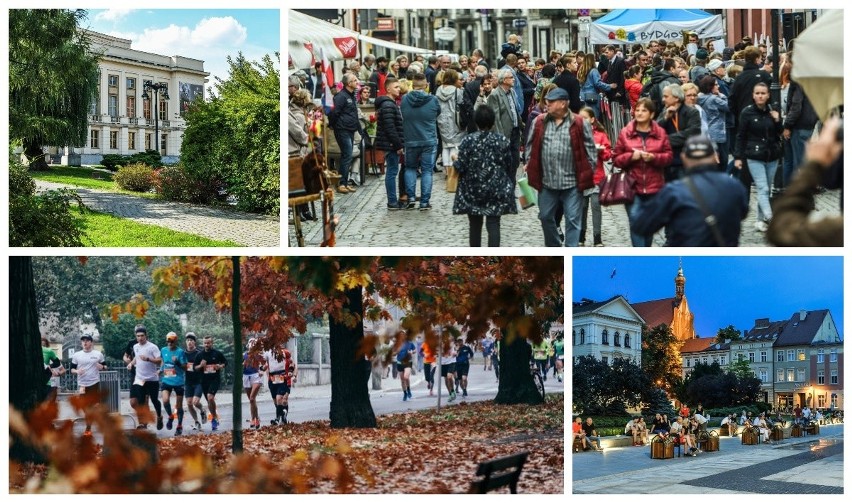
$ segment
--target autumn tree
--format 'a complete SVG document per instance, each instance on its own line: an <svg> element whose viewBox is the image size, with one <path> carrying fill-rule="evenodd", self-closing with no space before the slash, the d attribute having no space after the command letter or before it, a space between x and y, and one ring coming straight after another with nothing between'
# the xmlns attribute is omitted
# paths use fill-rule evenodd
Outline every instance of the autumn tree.
<svg viewBox="0 0 852 503"><path fill-rule="evenodd" d="M89 108L96 96L98 81L97 55L91 52L80 23L86 16L85 10L49 9L11 9L9 13L9 124L10 141L22 143L31 170L47 170L48 166L42 149L45 145L64 146L84 146L87 137Z"/></svg>
<svg viewBox="0 0 852 503"><path fill-rule="evenodd" d="M642 329L642 358L641 362L642 368L652 383L670 393L675 389L681 380L682 372L680 350L682 343L673 334L670 327L664 323L650 329L643 324Z"/></svg>

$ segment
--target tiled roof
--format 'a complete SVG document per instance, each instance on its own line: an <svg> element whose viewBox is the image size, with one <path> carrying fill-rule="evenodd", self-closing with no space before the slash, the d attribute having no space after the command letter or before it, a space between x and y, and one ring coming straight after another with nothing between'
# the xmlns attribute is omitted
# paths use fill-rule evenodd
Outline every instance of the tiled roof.
<svg viewBox="0 0 852 503"><path fill-rule="evenodd" d="M772 341L782 333L788 320L783 321L777 321L769 322L759 328L755 327L747 331L742 340L747 342L768 341Z"/></svg>
<svg viewBox="0 0 852 503"><path fill-rule="evenodd" d="M800 313L796 312L787 322L775 344L777 346L784 346L807 345L811 344L817 332L828 314L828 310L806 311L806 316L804 320L800 320Z"/></svg>
<svg viewBox="0 0 852 503"><path fill-rule="evenodd" d="M662 299L636 303L631 304L631 307L645 320L646 324L650 329L661 324L672 325L675 302L675 298Z"/></svg>
<svg viewBox="0 0 852 503"><path fill-rule="evenodd" d="M620 297L620 295L616 295L604 301L595 302L588 299L584 299L580 302L573 302L573 314L575 315L594 311Z"/></svg>
<svg viewBox="0 0 852 503"><path fill-rule="evenodd" d="M680 349L680 354L686 353L699 352L708 350L712 349L709 346L714 343L714 338L701 338L689 339L684 342Z"/></svg>

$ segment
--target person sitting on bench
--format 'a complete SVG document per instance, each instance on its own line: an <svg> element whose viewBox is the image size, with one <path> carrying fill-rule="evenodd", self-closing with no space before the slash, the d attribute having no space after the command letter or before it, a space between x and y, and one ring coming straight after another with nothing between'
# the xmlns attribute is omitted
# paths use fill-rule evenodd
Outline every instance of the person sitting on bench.
<svg viewBox="0 0 852 503"><path fill-rule="evenodd" d="M654 421L652 427L652 433L662 435L664 436L668 434L670 430L669 424L665 421L660 413L656 413Z"/></svg>
<svg viewBox="0 0 852 503"><path fill-rule="evenodd" d="M573 436L574 441L580 440L584 451L588 449L588 443L586 439L586 435L583 429L582 420L581 416L577 416L572 426Z"/></svg>
<svg viewBox="0 0 852 503"><path fill-rule="evenodd" d="M581 426L585 434L587 444L593 448L595 446L594 442L597 442L597 447L594 449L597 451L602 452L601 441L595 429L592 417L587 417L585 423Z"/></svg>
<svg viewBox="0 0 852 503"><path fill-rule="evenodd" d="M727 428L729 436L735 436L737 431L736 414L730 414L721 420L720 426Z"/></svg>
<svg viewBox="0 0 852 503"><path fill-rule="evenodd" d="M758 428L759 431L762 437L762 441L765 443L771 443L770 436L771 430L768 425L765 419L765 413L761 412L759 416L754 419L752 423L754 427Z"/></svg>
<svg viewBox="0 0 852 503"><path fill-rule="evenodd" d="M637 416L633 422L633 430L634 446L645 446L648 442L648 431L644 420L641 416Z"/></svg>

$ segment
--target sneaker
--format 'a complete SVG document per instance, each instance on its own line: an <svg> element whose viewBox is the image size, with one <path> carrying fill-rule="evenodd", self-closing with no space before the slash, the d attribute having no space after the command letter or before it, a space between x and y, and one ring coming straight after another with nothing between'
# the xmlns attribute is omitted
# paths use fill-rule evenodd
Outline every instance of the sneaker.
<svg viewBox="0 0 852 503"><path fill-rule="evenodd" d="M201 430L201 423L197 421L195 421L193 428L195 430Z"/></svg>
<svg viewBox="0 0 852 503"><path fill-rule="evenodd" d="M456 397L456 393L455 392L451 392L449 397L448 402L450 402L454 401Z"/></svg>
<svg viewBox="0 0 852 503"><path fill-rule="evenodd" d="M422 211L428 211L432 209L432 206L429 204L424 205L420 206L419 210Z"/></svg>
<svg viewBox="0 0 852 503"><path fill-rule="evenodd" d="M595 243L594 246L597 247L604 247L604 244L601 242L597 243Z"/></svg>
<svg viewBox="0 0 852 503"><path fill-rule="evenodd" d="M761 221L759 220L755 222L755 228L760 232L766 232L768 229L768 225L765 221Z"/></svg>
<svg viewBox="0 0 852 503"><path fill-rule="evenodd" d="M402 207L401 203L396 203L398 204L387 204L387 209L390 211L396 211L402 209Z"/></svg>
<svg viewBox="0 0 852 503"><path fill-rule="evenodd" d="M277 418L270 421L270 424L274 426L279 424L279 422L278 418Z"/></svg>
<svg viewBox="0 0 852 503"><path fill-rule="evenodd" d="M464 391L463 389L463 396L465 397L469 396L468 395L466 388Z"/></svg>
<svg viewBox="0 0 852 503"><path fill-rule="evenodd" d="M579 241L578 244L579 247L585 247L586 245L585 246L585 241Z"/></svg>
<svg viewBox="0 0 852 503"><path fill-rule="evenodd" d="M203 409L202 408L200 412L201 416L201 422L202 424L206 424L207 420L207 412Z"/></svg>
<svg viewBox="0 0 852 503"><path fill-rule="evenodd" d="M183 430L182 426L179 425L175 430L175 436L181 436L183 432Z"/></svg>
<svg viewBox="0 0 852 503"><path fill-rule="evenodd" d="M404 392L403 397L403 399L402 399L404 402L408 400L408 396L407 392Z"/></svg>
<svg viewBox="0 0 852 503"><path fill-rule="evenodd" d="M211 420L211 430L213 431L217 431L219 426L219 421L215 418Z"/></svg>
<svg viewBox="0 0 852 503"><path fill-rule="evenodd" d="M157 430L162 430L163 428L163 420L162 416L157 416Z"/></svg>
<svg viewBox="0 0 852 503"><path fill-rule="evenodd" d="M167 430L171 430L173 426L173 418L171 417L170 416L167 422L166 421L166 426Z"/></svg>
<svg viewBox="0 0 852 503"><path fill-rule="evenodd" d="M405 203L403 207L402 205L402 209L408 210L412 210L416 208L416 206L417 206L415 202L407 202L409 203Z"/></svg>

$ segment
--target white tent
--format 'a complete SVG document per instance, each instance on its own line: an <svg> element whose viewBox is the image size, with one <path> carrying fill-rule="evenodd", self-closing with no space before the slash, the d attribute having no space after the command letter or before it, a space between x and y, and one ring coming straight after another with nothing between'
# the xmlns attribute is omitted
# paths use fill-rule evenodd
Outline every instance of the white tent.
<svg viewBox="0 0 852 503"><path fill-rule="evenodd" d="M696 32L701 39L724 37L724 30L721 15L714 15L698 9L617 9L591 23L590 39L592 44L630 44L637 43L646 44L651 40L682 41L684 30Z"/></svg>
<svg viewBox="0 0 852 503"><path fill-rule="evenodd" d="M843 10L830 10L825 12L796 38L793 56L792 79L800 83L819 117L824 119L831 109L844 103L844 50L843 45L844 33Z"/></svg>
<svg viewBox="0 0 852 503"><path fill-rule="evenodd" d="M433 51L379 39L365 35L291 9L288 13L288 46L289 66L296 68L306 68L311 66L312 56L315 61L321 60L320 49L324 52L326 58L332 61L357 58L358 52L359 40L371 44L384 47L403 53L414 53L418 54L435 53Z"/></svg>

